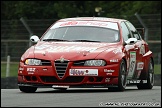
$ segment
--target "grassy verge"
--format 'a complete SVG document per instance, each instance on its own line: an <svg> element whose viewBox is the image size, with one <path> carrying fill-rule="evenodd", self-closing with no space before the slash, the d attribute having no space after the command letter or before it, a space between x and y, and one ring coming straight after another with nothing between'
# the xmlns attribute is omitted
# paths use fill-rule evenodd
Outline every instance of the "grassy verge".
<svg viewBox="0 0 162 108"><path fill-rule="evenodd" d="M11 63L10 66L10 72L9 76L17 76L18 68L18 63ZM6 63L1 63L1 78L6 77ZM155 74L161 74L161 64L157 65L155 64L154 70Z"/></svg>
<svg viewBox="0 0 162 108"><path fill-rule="evenodd" d="M9 76L17 76L18 68L18 63L11 63L10 66L10 71ZM4 77L6 77L6 63L1 63L1 78Z"/></svg>

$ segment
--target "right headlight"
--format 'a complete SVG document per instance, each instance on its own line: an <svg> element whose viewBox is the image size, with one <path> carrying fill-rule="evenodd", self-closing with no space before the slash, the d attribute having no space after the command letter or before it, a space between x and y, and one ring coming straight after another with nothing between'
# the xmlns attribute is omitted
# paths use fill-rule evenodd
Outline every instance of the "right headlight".
<svg viewBox="0 0 162 108"><path fill-rule="evenodd" d="M106 64L107 63L103 60L87 60L86 62L85 60L84 66L105 66Z"/></svg>
<svg viewBox="0 0 162 108"><path fill-rule="evenodd" d="M42 65L42 64L41 60L35 59L26 59L25 62L26 65Z"/></svg>

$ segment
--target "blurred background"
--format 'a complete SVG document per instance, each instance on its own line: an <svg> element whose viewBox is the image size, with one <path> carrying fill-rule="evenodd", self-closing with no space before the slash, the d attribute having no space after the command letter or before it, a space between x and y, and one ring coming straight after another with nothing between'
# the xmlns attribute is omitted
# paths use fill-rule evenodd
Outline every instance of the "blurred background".
<svg viewBox="0 0 162 108"><path fill-rule="evenodd" d="M48 29L48 27L56 21L62 18L79 17L90 17L92 16L118 18L129 20L133 24L134 24L136 28L146 28L146 35L148 35L143 38L148 42L150 49L154 53L155 69L155 74L161 74L161 1L1 1L1 78L13 76L17 76L18 66L21 56L28 48L32 45L29 39L31 35L36 35L40 37L42 36L44 32ZM6 65L8 61L9 65Z"/></svg>

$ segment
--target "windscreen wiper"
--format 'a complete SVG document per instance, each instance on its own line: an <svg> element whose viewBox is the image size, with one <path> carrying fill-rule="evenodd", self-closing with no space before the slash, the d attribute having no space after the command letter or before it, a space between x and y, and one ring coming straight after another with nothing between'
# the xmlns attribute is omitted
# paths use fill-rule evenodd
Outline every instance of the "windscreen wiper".
<svg viewBox="0 0 162 108"><path fill-rule="evenodd" d="M57 39L43 39L43 41L67 41L69 40Z"/></svg>
<svg viewBox="0 0 162 108"><path fill-rule="evenodd" d="M88 40L73 40L71 41L78 42L102 42L100 41Z"/></svg>

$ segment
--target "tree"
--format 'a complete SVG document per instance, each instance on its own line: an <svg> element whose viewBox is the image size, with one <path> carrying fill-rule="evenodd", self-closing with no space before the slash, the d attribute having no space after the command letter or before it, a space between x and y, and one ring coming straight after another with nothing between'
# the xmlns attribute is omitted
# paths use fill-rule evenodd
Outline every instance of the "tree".
<svg viewBox="0 0 162 108"><path fill-rule="evenodd" d="M22 17L29 19L58 19L68 17L87 16L96 16L95 9L97 7L101 7L102 9L101 15L99 16L107 17L111 17L117 15L133 15L137 12L140 14L160 14L161 12L161 1L1 1L1 19L4 20L20 19Z"/></svg>

